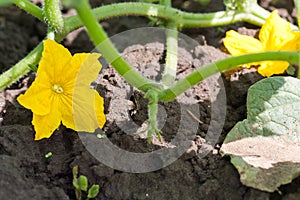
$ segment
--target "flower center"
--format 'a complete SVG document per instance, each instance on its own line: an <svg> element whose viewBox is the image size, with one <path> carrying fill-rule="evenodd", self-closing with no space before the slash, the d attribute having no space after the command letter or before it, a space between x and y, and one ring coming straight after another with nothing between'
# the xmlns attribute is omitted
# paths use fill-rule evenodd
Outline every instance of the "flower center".
<svg viewBox="0 0 300 200"><path fill-rule="evenodd" d="M64 90L63 89L60 85L54 84L52 88L53 90L54 91L59 94L63 93Z"/></svg>

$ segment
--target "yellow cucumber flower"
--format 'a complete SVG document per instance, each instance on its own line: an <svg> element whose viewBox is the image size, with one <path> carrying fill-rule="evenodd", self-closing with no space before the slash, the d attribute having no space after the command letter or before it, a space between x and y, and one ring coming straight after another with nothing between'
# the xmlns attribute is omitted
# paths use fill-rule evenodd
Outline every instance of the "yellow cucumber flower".
<svg viewBox="0 0 300 200"><path fill-rule="evenodd" d="M44 48L37 72L37 77L28 90L17 98L18 102L25 107L32 110L33 114L33 118L32 123L36 132L35 136L35 140L39 140L43 138L49 138L52 134L59 126L61 122L67 127L77 131L94 132L96 128L103 127L106 120L103 106L104 102L102 97L94 90L90 88L91 81L95 80L101 68L101 65L98 60L101 54L93 53L79 53L72 56L70 52L61 45L51 40L44 40Z"/></svg>
<svg viewBox="0 0 300 200"><path fill-rule="evenodd" d="M274 10L270 15L261 29L259 33L259 40L249 36L239 34L235 31L231 30L227 32L224 40L224 44L227 49L231 55L236 56L251 53L256 53L268 51L287 51L298 50L299 48L300 32L296 32L292 31L290 23L280 17L277 10ZM249 67L252 65L258 65L258 71L261 75L269 77L274 74L280 74L284 72L288 67L289 63L285 61L263 61L261 62L252 63L247 65Z"/></svg>

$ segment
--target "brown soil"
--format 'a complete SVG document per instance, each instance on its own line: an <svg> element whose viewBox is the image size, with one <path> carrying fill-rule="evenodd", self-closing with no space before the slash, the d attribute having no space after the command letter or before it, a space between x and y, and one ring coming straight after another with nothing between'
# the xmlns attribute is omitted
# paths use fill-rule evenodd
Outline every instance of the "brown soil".
<svg viewBox="0 0 300 200"><path fill-rule="evenodd" d="M128 199L210 199L300 199L300 177L287 185L280 187L280 192L268 193L244 186L239 182L239 175L227 157L222 158L219 154L210 152L206 157L199 157L195 151L185 153L173 163L157 171L145 173L128 173L110 168L95 159L86 149L77 133L62 126L49 139L38 141L33 140L34 132L31 122L32 113L21 106L15 101L16 96L32 81L32 76L28 76L0 93L0 139L0 199L76 199L72 184L72 167L78 164L81 174L87 176L90 184L97 184L101 185L100 194L96 199L110 199L115 200ZM150 152L164 147L148 144L146 139L124 133L115 120L119 116L111 110L118 108L112 107L116 97L113 91L120 89L126 96L125 100L129 108L121 118L124 122L131 120L141 127L147 119L147 101L143 98L143 94L129 86L111 67L104 64L100 75L95 84L96 88L105 99L105 110L108 121L104 128L107 137L114 145L131 152ZM45 26L26 14L13 7L0 9L0 18L3 22L0 27L0 62L2 72L29 52L45 35ZM211 102L207 82L203 82L188 90L174 101L160 105L166 110L167 116L166 123L162 129L164 139L169 143L175 136L182 113L178 110L183 106L192 109L195 103L199 109L200 119L203 123L199 123L197 132L189 138L191 144L197 144L198 138L205 138L209 126L211 122ZM193 52L180 48L179 68L177 72L179 79L199 67L225 57L221 50L214 48L220 46L220 41L225 32L215 28L182 30L183 32L205 46L196 46ZM226 120L222 132L214 148L218 149L230 129L239 121L246 117L246 110L245 101L248 87L262 78L252 70L243 70L232 74L230 81L220 76L215 78L225 84L227 101L226 110ZM159 42L155 43L149 41L144 44L124 46L124 57L141 72L154 79L159 79L164 53ZM111 35L135 28L147 26L148 20L144 18L132 17L122 17L101 22ZM92 51L93 47L85 32L81 31L65 41L66 46L73 52ZM291 21L295 20L295 16L292 12L292 1L286 1L284 5L267 0L259 2L268 9L280 8L280 12ZM187 8L178 1L173 4L186 10L197 10L210 11L221 10L222 6L218 2L213 0L208 6L200 8L193 0ZM247 24L239 24L223 27L223 30L240 27L256 28ZM49 151L53 154L49 159L44 157ZM198 151L200 146L194 145L194 150ZM192 117L190 123L196 123ZM189 134L187 126L185 134Z"/></svg>

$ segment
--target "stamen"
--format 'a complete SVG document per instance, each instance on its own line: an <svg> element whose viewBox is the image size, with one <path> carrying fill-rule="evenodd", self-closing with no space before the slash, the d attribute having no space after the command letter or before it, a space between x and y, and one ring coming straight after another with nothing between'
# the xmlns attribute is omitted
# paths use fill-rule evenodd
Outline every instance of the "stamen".
<svg viewBox="0 0 300 200"><path fill-rule="evenodd" d="M63 93L64 90L63 89L60 85L54 84L52 88L53 90L54 91L59 94Z"/></svg>

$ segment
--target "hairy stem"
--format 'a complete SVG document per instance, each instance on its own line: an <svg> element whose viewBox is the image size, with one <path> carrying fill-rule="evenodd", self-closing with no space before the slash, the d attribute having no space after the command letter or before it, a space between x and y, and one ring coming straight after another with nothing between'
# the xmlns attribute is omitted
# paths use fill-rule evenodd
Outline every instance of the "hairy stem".
<svg viewBox="0 0 300 200"><path fill-rule="evenodd" d="M210 64L203 67L195 71L189 75L179 81L172 86L168 89L164 90L162 94L159 96L159 100L164 102L173 100L174 99L185 91L206 78L215 74L228 70L233 69L240 65L248 63L266 60L282 60L290 62L292 64L298 64L300 59L300 52L296 51L289 52L269 52L250 54L239 56L227 58Z"/></svg>
<svg viewBox="0 0 300 200"><path fill-rule="evenodd" d="M60 33L63 31L64 26L64 22L60 8L60 1L58 0L44 0L43 14L45 21L51 29L53 29L55 32Z"/></svg>
<svg viewBox="0 0 300 200"><path fill-rule="evenodd" d="M243 13L239 11L233 12L220 11L212 13L190 13L173 8L155 4L129 2L131 3L122 3L106 5L92 10L93 15L97 20L101 20L113 17L128 15L135 15L152 17L156 17L173 21L177 21L176 22L179 28L187 28L210 27L215 26L226 25L234 23L243 21L251 23L255 25L261 26L264 22L265 17L263 18L257 16L251 13ZM66 32L69 32L82 26L83 24L78 16L72 16L67 18L66 19ZM260 7L260 14L264 9ZM251 12L256 13L256 8ZM268 14L270 12L264 11Z"/></svg>
<svg viewBox="0 0 300 200"><path fill-rule="evenodd" d="M1 73L0 80L0 90L1 90L17 81L18 80L30 71L31 67L29 66L33 66L37 65L41 57L41 53L43 49L43 44L41 43L34 49L25 57L14 66L2 74Z"/></svg>
<svg viewBox="0 0 300 200"><path fill-rule="evenodd" d="M7 71L0 75L0 90L1 90L17 81L31 70L35 71L37 70L35 66L37 65L42 55L43 48L43 44L41 41L38 46L37 46L25 57ZM46 39L50 39L54 40L55 36L54 32L50 30L49 29L47 34ZM60 40L58 39L58 41L62 41Z"/></svg>

